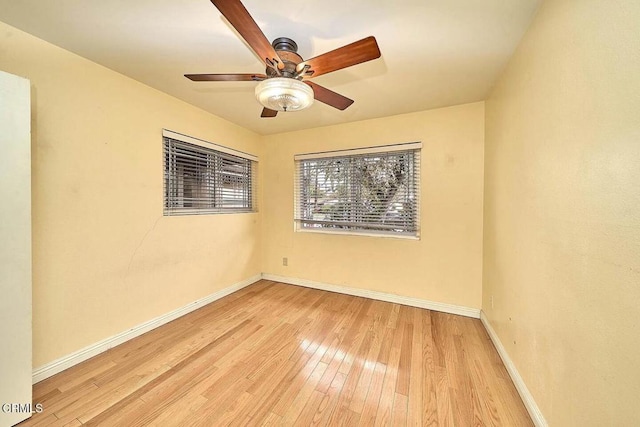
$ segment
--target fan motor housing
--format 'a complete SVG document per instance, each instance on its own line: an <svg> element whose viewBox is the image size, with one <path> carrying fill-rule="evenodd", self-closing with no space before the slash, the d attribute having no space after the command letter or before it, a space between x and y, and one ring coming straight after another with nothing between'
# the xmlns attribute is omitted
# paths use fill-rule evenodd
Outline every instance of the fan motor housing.
<svg viewBox="0 0 640 427"><path fill-rule="evenodd" d="M280 71L283 77L294 77L296 73L296 66L304 60L297 52L298 47L294 40L286 37L280 37L273 40L272 45L275 50L282 61L284 68ZM276 70L270 67L266 67L266 73L268 77L277 77L279 76Z"/></svg>

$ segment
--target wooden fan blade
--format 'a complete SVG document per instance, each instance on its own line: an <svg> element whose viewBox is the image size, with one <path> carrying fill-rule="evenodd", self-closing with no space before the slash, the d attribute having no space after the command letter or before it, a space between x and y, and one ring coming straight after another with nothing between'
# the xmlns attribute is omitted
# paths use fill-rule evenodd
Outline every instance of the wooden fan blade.
<svg viewBox="0 0 640 427"><path fill-rule="evenodd" d="M314 93L314 98L319 101L331 106L340 110L344 110L354 103L354 101L344 96L330 90L324 87L309 81L304 82L313 89Z"/></svg>
<svg viewBox="0 0 640 427"><path fill-rule="evenodd" d="M260 81L266 79L267 75L257 74L185 74L185 77L193 81Z"/></svg>
<svg viewBox="0 0 640 427"><path fill-rule="evenodd" d="M375 59L381 56L375 37L371 36L366 38L302 62L298 64L296 70L305 77L314 77Z"/></svg>
<svg viewBox="0 0 640 427"><path fill-rule="evenodd" d="M262 118L269 118L274 117L277 115L278 111L269 109L265 107L266 108L263 108L261 115Z"/></svg>
<svg viewBox="0 0 640 427"><path fill-rule="evenodd" d="M222 14L238 32L257 55L270 67L277 69L283 69L284 65L273 47L244 6L239 0L210 0Z"/></svg>

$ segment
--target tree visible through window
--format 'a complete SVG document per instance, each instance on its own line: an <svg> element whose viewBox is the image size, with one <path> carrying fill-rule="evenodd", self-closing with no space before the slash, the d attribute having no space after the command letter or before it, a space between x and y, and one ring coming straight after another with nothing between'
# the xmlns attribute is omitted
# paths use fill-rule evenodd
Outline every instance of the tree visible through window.
<svg viewBox="0 0 640 427"><path fill-rule="evenodd" d="M297 163L296 192L296 219L300 228L304 229L361 232L383 234L400 234L417 236L419 227L418 220L419 150L413 147L420 144L409 144L410 148L404 145L388 147L389 151L359 152L368 150L358 150L353 155L350 150L346 156L341 152L323 153L317 157L311 154L299 156Z"/></svg>

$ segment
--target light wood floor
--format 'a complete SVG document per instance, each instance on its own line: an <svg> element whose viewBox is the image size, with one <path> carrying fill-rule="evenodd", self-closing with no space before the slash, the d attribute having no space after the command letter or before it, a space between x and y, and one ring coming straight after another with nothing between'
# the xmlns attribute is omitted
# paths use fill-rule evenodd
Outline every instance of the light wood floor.
<svg viewBox="0 0 640 427"><path fill-rule="evenodd" d="M323 425L367 426L406 425L474 426L478 425L531 426L531 421L502 363L479 320L388 303L265 281L255 284L37 384L34 388L34 403L42 403L44 410L19 426L66 426L91 425L114 426Z"/></svg>

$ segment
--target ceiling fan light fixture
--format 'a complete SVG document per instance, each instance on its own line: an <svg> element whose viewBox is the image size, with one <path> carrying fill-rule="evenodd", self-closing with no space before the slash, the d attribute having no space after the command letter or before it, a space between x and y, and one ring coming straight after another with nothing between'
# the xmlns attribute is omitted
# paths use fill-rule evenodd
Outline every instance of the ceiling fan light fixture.
<svg viewBox="0 0 640 427"><path fill-rule="evenodd" d="M311 87L299 80L287 77L274 77L261 81L256 87L255 92L257 100L266 108L276 111L297 111L305 109L311 106L314 100L314 93Z"/></svg>

